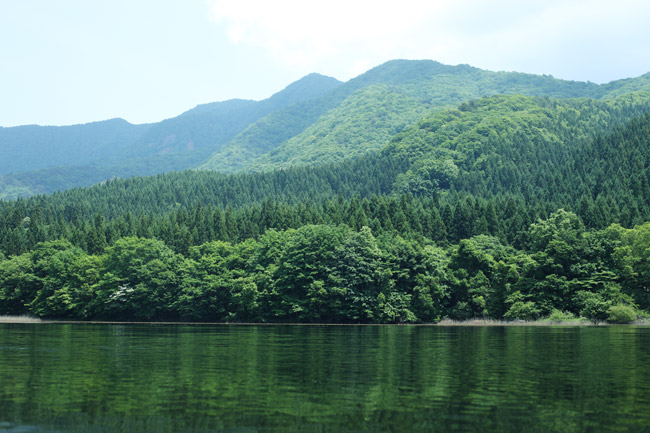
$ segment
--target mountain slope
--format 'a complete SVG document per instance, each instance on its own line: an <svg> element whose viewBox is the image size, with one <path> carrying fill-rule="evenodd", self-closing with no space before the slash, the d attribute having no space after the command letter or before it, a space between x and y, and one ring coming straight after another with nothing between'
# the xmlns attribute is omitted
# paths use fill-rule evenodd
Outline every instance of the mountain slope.
<svg viewBox="0 0 650 433"><path fill-rule="evenodd" d="M178 116L155 124L141 137L133 145L131 150L122 156L126 158L170 154L193 154L189 161L179 168L189 168L192 160L196 165L210 154L218 150L226 143L250 124L273 112L303 101L311 99L329 91L341 84L337 79L316 74L311 74L291 84L266 100L258 101L232 100L223 102L201 105Z"/></svg>
<svg viewBox="0 0 650 433"><path fill-rule="evenodd" d="M250 169L257 171L297 165L322 164L375 152L394 135L423 117L427 111L426 106L414 98L383 84L373 84L359 90L343 101L338 107L327 112L313 124L272 151L249 162Z"/></svg>
<svg viewBox="0 0 650 433"><path fill-rule="evenodd" d="M637 149L603 151L603 143L595 145L596 140L607 140L611 131L650 113L650 94L636 93L605 101L584 99L560 100L513 95L489 97L433 114L396 135L385 149L372 155L319 166L293 168L271 172L228 175L206 171L192 171L139 178L112 181L105 184L17 202L0 202L0 214L7 218L0 225L10 231L26 217L56 225L60 215L76 223L91 222L97 212L111 220L128 214L164 216L168 212L202 204L206 206L241 208L252 219L255 213L251 208L267 200L277 200L297 206L310 201L318 201L408 193L412 196L445 201L454 207L468 195L485 200L499 201L511 197L534 206L533 210L559 207L576 208L587 191L591 200L606 200L604 207L618 219L632 189L640 171L647 177L650 173L645 168L650 162L650 149L643 143ZM640 213L631 215L626 224L641 216L650 217L650 201L644 201L644 192L634 196L634 207ZM597 160L609 167L594 173L593 178L587 173ZM598 179L610 185L607 190L597 184ZM628 159L619 162L616 155ZM601 150L593 152L594 145Z"/></svg>
<svg viewBox="0 0 650 433"><path fill-rule="evenodd" d="M374 102L366 95L367 102L361 105L351 100L343 111L341 107L348 98L357 98L360 90L376 84L387 85L398 94L413 100L402 109L398 105L391 114L395 124L384 124L384 128L390 129L405 125L402 118L410 118L410 111L414 109L413 102L418 102L420 112L452 106L460 102L497 94L518 94L564 98L586 97L597 98L613 97L631 90L650 89L650 81L646 75L637 79L623 80L599 86L593 83L559 80L552 77L510 72L490 72L464 65L450 66L431 61L415 61L398 60L385 63L349 81L325 95L279 111L261 119L250 126L202 164L198 168L229 172L279 168L294 164L327 162L345 156L350 149L348 141L340 135L341 120L335 121L331 120L343 112L345 116L366 120L351 126L350 134L358 137L369 136L363 143L364 149L356 148L352 155L377 149L386 143L386 136L371 132L377 122L372 121L373 105L382 106L381 93L376 91L377 98ZM354 105L358 106L356 110L349 109Z"/></svg>
<svg viewBox="0 0 650 433"><path fill-rule="evenodd" d="M650 89L650 73L638 78L615 81L604 85L558 80L552 77L508 72L490 72L464 65L450 66L431 61L396 60L381 65L345 83L316 74L305 77L264 101L234 100L202 105L177 117L149 125L131 125L120 119L68 127L34 127L0 128L0 149L6 157L0 160L0 199L32 195L96 183L112 177L147 175L196 167L226 172L269 170L293 165L320 164L377 151L388 142L391 135L434 111L452 107L461 102L495 94L520 94L561 98L586 97L597 99L611 99L630 92Z"/></svg>

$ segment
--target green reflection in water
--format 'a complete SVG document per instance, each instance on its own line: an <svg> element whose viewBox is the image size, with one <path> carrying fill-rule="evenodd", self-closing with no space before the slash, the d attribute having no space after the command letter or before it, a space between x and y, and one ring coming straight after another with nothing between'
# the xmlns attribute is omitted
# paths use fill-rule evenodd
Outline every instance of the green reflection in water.
<svg viewBox="0 0 650 433"><path fill-rule="evenodd" d="M0 329L0 432L202 432L331 431L447 432L452 431L555 432L650 432L650 328L620 327L427 327L405 326L251 326L24 324L1 324Z"/></svg>

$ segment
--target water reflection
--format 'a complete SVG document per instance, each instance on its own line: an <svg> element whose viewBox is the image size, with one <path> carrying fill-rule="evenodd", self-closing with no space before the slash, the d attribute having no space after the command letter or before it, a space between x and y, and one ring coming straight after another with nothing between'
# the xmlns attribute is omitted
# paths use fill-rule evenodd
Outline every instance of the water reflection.
<svg viewBox="0 0 650 433"><path fill-rule="evenodd" d="M649 328L619 327L596 328L359 326L266 326L2 324L0 334L0 432L39 431L130 432L302 431L405 432L491 431L520 432L650 431L650 385Z"/></svg>

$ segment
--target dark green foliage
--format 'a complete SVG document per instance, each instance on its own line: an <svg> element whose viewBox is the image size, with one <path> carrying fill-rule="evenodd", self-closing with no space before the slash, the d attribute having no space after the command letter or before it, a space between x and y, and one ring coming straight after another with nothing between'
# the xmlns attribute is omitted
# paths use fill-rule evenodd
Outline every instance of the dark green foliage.
<svg viewBox="0 0 650 433"><path fill-rule="evenodd" d="M518 300L514 301L504 316L504 319L511 320L522 320L526 321L535 320L540 317L541 312L534 302L530 301L524 301Z"/></svg>
<svg viewBox="0 0 650 433"><path fill-rule="evenodd" d="M495 96L431 116L398 134L387 148L377 154L320 166L292 168L265 173L229 175L205 172L188 172L122 180L46 196L0 202L0 313L58 317L154 320L349 322L417 322L484 317L528 320L547 316L558 310L600 322L607 319L616 305L650 310L650 222L650 181L645 168L650 165L650 120L648 98L638 93L600 103L592 100L559 101L518 96Z"/></svg>

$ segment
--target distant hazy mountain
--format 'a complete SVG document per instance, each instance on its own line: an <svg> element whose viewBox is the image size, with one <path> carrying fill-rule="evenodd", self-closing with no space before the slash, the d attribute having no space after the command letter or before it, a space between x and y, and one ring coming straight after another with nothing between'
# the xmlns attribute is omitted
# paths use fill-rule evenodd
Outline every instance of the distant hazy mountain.
<svg viewBox="0 0 650 433"><path fill-rule="evenodd" d="M39 126L33 125L8 128L0 128L0 149L3 155L0 159L0 173L7 173L45 168L49 167L85 164L124 152L128 144L138 139L149 129L151 125L133 125L122 119L113 119L104 121L72 126Z"/></svg>
<svg viewBox="0 0 650 433"><path fill-rule="evenodd" d="M329 91L341 84L337 79L316 74L310 74L263 101L235 100L201 105L178 116L152 125L139 139L135 141L124 157L175 154L192 154L191 160L197 164L210 154L218 150L248 126L264 116L302 101L311 99Z"/></svg>
<svg viewBox="0 0 650 433"><path fill-rule="evenodd" d="M232 100L201 105L174 118L147 125L133 125L121 119L117 119L81 125L58 127L34 125L0 129L0 151L4 155L0 160L0 197L10 198L50 192L71 187L89 185L111 177L124 177L153 174L173 170L187 169L197 165L250 124L274 111L304 100L309 100L341 84L337 79L316 74L310 74L264 101Z"/></svg>

